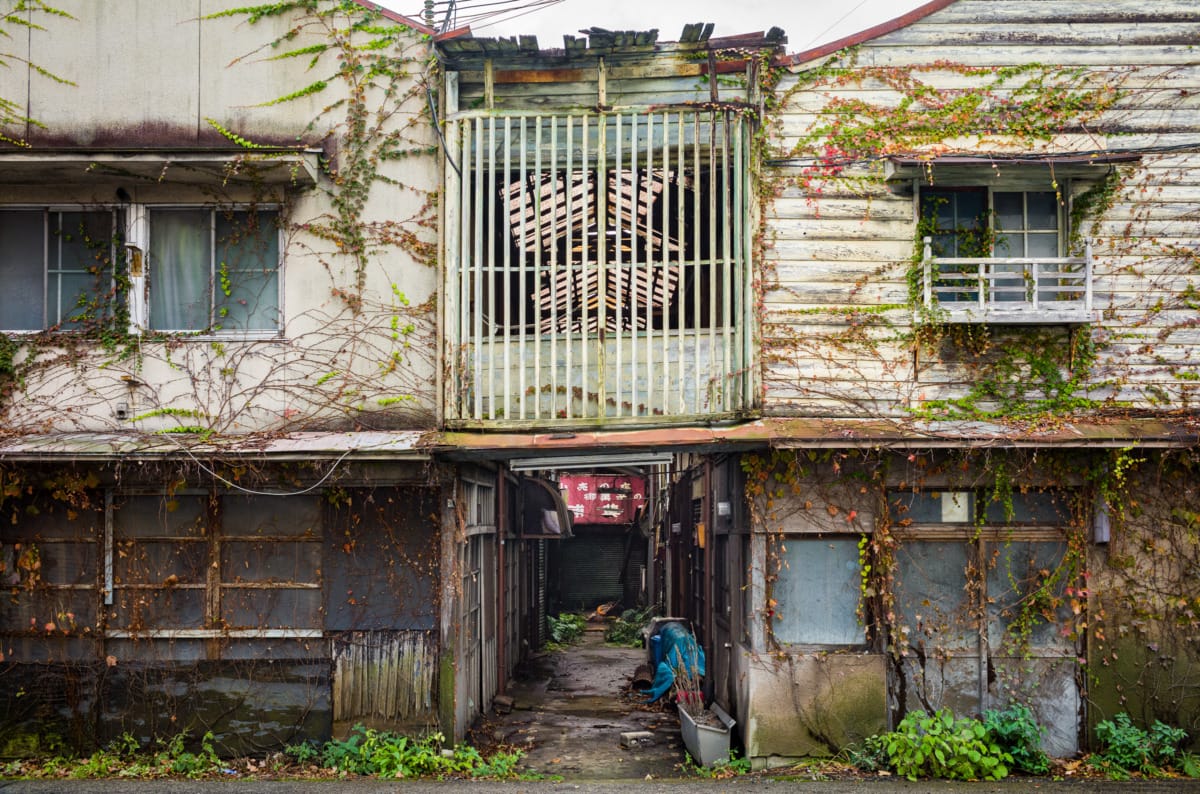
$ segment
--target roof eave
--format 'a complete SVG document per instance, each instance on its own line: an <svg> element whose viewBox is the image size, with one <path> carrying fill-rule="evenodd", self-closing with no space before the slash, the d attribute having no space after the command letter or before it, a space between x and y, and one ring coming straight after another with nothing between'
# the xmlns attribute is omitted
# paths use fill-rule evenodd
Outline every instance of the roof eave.
<svg viewBox="0 0 1200 794"><path fill-rule="evenodd" d="M831 42L793 54L784 56L776 61L780 64L786 66L798 65L830 55L846 48L862 44L910 25L957 2L957 0L932 0L907 13L893 19Z"/></svg>

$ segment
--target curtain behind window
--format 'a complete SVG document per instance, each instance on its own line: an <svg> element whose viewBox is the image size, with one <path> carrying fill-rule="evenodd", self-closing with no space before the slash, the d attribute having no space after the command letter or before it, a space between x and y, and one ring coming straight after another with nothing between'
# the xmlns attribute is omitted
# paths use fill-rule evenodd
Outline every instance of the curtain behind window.
<svg viewBox="0 0 1200 794"><path fill-rule="evenodd" d="M43 328L45 247L44 213L40 211L0 211L0 264L4 269L4 287L0 292L0 327L4 330L39 330Z"/></svg>
<svg viewBox="0 0 1200 794"><path fill-rule="evenodd" d="M154 330L206 330L210 325L212 249L211 214L209 210L155 210L150 215L149 267L150 271L150 328Z"/></svg>

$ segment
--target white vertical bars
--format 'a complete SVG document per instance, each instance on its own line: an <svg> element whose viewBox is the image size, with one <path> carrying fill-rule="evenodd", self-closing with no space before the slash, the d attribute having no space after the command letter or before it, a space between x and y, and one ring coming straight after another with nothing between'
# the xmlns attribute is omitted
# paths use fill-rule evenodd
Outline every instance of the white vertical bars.
<svg viewBox="0 0 1200 794"><path fill-rule="evenodd" d="M458 185L448 178L447 195L458 207L446 216L459 225L447 242L447 265L458 269L449 279L459 306L449 325L457 332L460 371L452 371L452 389L459 398L449 418L479 422L548 421L725 413L740 408L751 395L750 273L749 150L745 120L732 110L671 110L654 113L534 115L464 114L449 126L464 167Z"/></svg>

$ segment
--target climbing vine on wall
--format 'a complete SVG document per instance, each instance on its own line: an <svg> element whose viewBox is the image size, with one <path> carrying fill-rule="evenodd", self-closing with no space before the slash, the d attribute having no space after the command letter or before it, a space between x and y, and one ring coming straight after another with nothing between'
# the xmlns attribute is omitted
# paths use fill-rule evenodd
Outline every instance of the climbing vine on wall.
<svg viewBox="0 0 1200 794"><path fill-rule="evenodd" d="M429 113L431 56L427 38L376 10L342 0L304 0L232 8L199 21L217 30L244 22L247 29L270 27L274 38L222 68L261 70L270 62L301 66L282 73L317 76L262 99L260 108L296 108L265 144L213 118L209 130L243 151L229 162L223 179L178 187L178 200L211 206L233 229L231 241L279 233L288 297L283 304L267 295L260 311L281 313L277 338L226 331L226 305L241 304L243 312L260 310L240 292L227 262L220 262L210 298L220 308L211 325L196 333L133 328L128 306L135 285L129 277L124 226L130 219L124 205L98 204L92 214L116 218L112 235L73 226L54 231L65 240L85 238L94 260L87 265L95 281L61 321L42 331L0 337L0 403L9 433L34 432L52 421L58 429L110 429L150 435L170 432L176 445L281 429L428 426L433 417L436 307L428 289L436 255L434 134ZM185 165L166 162L157 179L109 164L97 164L87 173L118 186L118 202L129 202L129 190L151 182L170 185ZM319 147L321 171L313 187L303 186L293 165L291 184L262 178L285 156L295 163ZM54 11L42 2L20 3L18 24ZM76 393L62 384L67 372L86 373L87 390ZM310 288L323 280L328 292ZM280 144L290 134L296 145Z"/></svg>
<svg viewBox="0 0 1200 794"><path fill-rule="evenodd" d="M881 217L890 219L903 208L890 191L907 192L912 180L889 183L886 163L893 157L928 161L917 180L939 187L936 159L950 154L973 158L988 178L1014 176L1020 168L1009 161L1046 158L1038 168L1067 211L1066 253L1081 256L1086 237L1114 279L1145 277L1151 298L1145 303L1120 292L1096 293L1097 310L1125 325L1125 333L1090 325L1070 334L947 326L936 305L926 308L922 299L923 238L932 233L932 219L913 217L913 256L863 273L842 291L856 301L840 306L837 297L815 299L791 283L782 282L769 264L764 291L785 297L787 304L822 304L770 313L764 332L764 382L783 392L787 384L777 377L793 361L797 370L810 371L812 359L828 358L838 363L827 376L794 385L820 404L837 398L851 414L877 415L891 400L898 417L911 408L919 418L979 418L1022 421L1125 409L1130 400L1144 399L1159 407L1181 404L1179 395L1190 393L1191 368L1164 370L1167 383L1142 383L1135 374L1156 342L1169 348L1194 325L1194 286L1178 286L1194 272L1194 255L1173 238L1187 238L1185 229L1168 230L1152 213L1165 184L1183 172L1169 170L1171 147L1130 148L1128 157L1142 162L1095 169L1103 176L1092 184L1072 183L1055 171L1053 154L1122 154L1122 137L1143 108L1155 113L1179 105L1187 94L1170 90L1171 67L1065 67L1041 63L983 68L944 60L896 67L871 64L866 52L850 48L781 82L773 103L771 149L767 156L766 202L787 194L803 196L819 228L825 211L840 221L852 204L861 207L863 221L874 218L877 206L888 205ZM850 392L838 381L858 366L865 381L909 380L910 390L862 396L858 382ZM939 365L948 364L965 396L943 397L948 389L915 384L930 366L937 385L946 377ZM863 294L892 292L898 273L906 280L906 303L862 301ZM989 256L994 242L986 237L969 242L958 256ZM986 218L960 235L992 234L992 223ZM912 350L911 367L894 359L897 348ZM776 230L767 222L765 246Z"/></svg>

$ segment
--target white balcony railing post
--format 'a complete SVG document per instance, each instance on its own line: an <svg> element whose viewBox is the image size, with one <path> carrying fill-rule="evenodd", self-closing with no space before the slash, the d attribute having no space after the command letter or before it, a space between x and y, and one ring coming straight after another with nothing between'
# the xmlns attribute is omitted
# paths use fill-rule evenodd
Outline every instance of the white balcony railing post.
<svg viewBox="0 0 1200 794"><path fill-rule="evenodd" d="M987 282L987 276L990 269L988 265L985 261L981 260L978 266L977 274L978 288L978 304L981 312L985 312L988 300L988 295L985 286Z"/></svg>
<svg viewBox="0 0 1200 794"><path fill-rule="evenodd" d="M1088 238L1085 242L1084 273L1084 304L1085 311L1092 312L1093 299L1092 268L1093 259L1092 241Z"/></svg>
<svg viewBox="0 0 1200 794"><path fill-rule="evenodd" d="M925 308L932 308L932 258L931 237L927 236L923 238L923 297Z"/></svg>
<svg viewBox="0 0 1200 794"><path fill-rule="evenodd" d="M1036 261L1030 264L1031 269L1032 289L1032 307L1035 312L1039 309L1039 297L1040 273L1039 262Z"/></svg>

